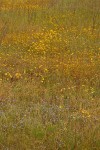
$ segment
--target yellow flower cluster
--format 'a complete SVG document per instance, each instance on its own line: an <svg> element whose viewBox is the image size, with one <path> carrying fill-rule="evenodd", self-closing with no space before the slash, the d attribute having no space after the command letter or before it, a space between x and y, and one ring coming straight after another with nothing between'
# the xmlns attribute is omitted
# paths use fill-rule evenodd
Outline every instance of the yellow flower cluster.
<svg viewBox="0 0 100 150"><path fill-rule="evenodd" d="M83 109L80 111L83 117L87 117L90 118L91 116L89 112L90 111L88 111L84 109Z"/></svg>
<svg viewBox="0 0 100 150"><path fill-rule="evenodd" d="M21 73L16 73L15 75L16 79L22 78L20 77L22 76Z"/></svg>

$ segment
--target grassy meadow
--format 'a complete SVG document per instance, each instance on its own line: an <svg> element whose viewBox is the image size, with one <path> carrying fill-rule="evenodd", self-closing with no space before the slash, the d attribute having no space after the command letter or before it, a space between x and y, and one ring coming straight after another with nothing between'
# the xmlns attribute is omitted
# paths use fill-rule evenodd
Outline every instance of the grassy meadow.
<svg viewBox="0 0 100 150"><path fill-rule="evenodd" d="M0 0L0 150L100 150L100 40L100 0L19 0Z"/></svg>

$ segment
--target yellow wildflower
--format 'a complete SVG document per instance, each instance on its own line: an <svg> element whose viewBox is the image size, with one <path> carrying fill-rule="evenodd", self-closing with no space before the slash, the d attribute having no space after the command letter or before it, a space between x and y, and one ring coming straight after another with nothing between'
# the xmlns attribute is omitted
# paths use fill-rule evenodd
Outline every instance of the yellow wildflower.
<svg viewBox="0 0 100 150"><path fill-rule="evenodd" d="M15 75L15 76L17 79L21 78L21 73L18 73L18 71Z"/></svg>

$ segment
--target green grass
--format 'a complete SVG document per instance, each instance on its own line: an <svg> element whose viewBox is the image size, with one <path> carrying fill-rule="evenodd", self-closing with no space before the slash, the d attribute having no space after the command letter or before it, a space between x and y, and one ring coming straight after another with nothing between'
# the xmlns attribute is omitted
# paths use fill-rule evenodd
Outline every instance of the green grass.
<svg viewBox="0 0 100 150"><path fill-rule="evenodd" d="M99 7L100 3L99 0L84 0L84 2L77 0L59 0L54 5L54 1L45 5L40 3L38 7L34 9L23 1L20 5L23 8L15 7L15 3L19 5L16 0L13 6L12 4L6 6L6 9L2 9L4 2L8 5L8 1L1 1L3 2L0 6L1 11L0 12L0 67L0 149L3 150L78 150L99 150L100 144L100 121L99 117L100 113L100 62L100 55L99 38L100 28L99 26L100 22ZM26 6L29 6L28 10Z"/></svg>

